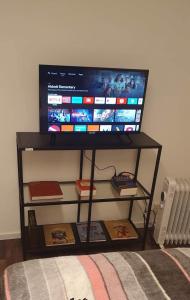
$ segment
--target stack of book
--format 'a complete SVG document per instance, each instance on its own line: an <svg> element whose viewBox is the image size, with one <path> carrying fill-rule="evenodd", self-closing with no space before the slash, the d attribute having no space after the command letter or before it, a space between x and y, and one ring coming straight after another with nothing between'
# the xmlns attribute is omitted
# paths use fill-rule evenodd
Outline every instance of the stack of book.
<svg viewBox="0 0 190 300"><path fill-rule="evenodd" d="M92 221L90 225L90 242L97 242L106 241L106 237L104 231L100 222L96 221ZM81 242L86 242L87 236L87 227L88 223L86 222L76 223L77 229L79 236Z"/></svg>
<svg viewBox="0 0 190 300"><path fill-rule="evenodd" d="M137 239L138 237L138 235L136 231L132 225L128 220L113 220L109 221L104 221L105 226L108 232L111 239L114 240L118 240L133 239Z"/></svg>
<svg viewBox="0 0 190 300"><path fill-rule="evenodd" d="M77 180L76 183L76 187L78 194L82 197L86 197L90 195L90 180L86 179L80 179L82 180ZM96 195L96 188L93 184L93 196Z"/></svg>
<svg viewBox="0 0 190 300"><path fill-rule="evenodd" d="M28 185L31 201L42 200L54 200L61 199L63 198L63 194L59 184L59 182L55 181L31 181L33 182L29 182Z"/></svg>
<svg viewBox="0 0 190 300"><path fill-rule="evenodd" d="M67 223L63 223L61 224L53 224L43 225L44 234L46 246L53 246L64 245L75 244L75 239L74 234L72 229L71 224Z"/></svg>
<svg viewBox="0 0 190 300"><path fill-rule="evenodd" d="M125 176L113 176L111 180L111 183L113 187L117 190L120 196L133 196L137 194L137 184L135 180L130 178L131 177Z"/></svg>

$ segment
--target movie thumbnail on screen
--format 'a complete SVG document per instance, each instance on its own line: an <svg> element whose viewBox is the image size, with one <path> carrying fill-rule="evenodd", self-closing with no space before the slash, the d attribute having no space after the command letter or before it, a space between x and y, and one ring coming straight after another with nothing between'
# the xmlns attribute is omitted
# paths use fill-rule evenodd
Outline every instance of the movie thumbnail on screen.
<svg viewBox="0 0 190 300"><path fill-rule="evenodd" d="M57 123L70 122L70 113L69 109L61 109L53 108L49 108L48 111L48 122L51 123Z"/></svg>
<svg viewBox="0 0 190 300"><path fill-rule="evenodd" d="M114 122L114 109L94 109L94 114L93 118L94 122Z"/></svg>
<svg viewBox="0 0 190 300"><path fill-rule="evenodd" d="M135 120L135 118L136 110L132 110L128 109L130 110L124 109L116 109L115 114L115 121L118 122L134 122Z"/></svg>
<svg viewBox="0 0 190 300"><path fill-rule="evenodd" d="M77 123L88 122L92 122L92 110L88 109L72 109L71 116L71 122Z"/></svg>

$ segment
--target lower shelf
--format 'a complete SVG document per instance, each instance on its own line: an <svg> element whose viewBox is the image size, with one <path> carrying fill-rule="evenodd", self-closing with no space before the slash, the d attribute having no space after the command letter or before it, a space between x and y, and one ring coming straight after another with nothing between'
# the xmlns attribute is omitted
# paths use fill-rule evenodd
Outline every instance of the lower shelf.
<svg viewBox="0 0 190 300"><path fill-rule="evenodd" d="M105 241L87 242L81 242L78 232L76 223L71 223L71 225L75 240L75 244L64 244L60 245L46 246L43 225L39 225L31 229L25 226L25 239L24 243L25 247L25 252L33 254L42 254L56 252L72 254L77 253L86 253L97 249L100 251L104 251L112 249L115 250L125 248L129 245L137 243L142 242L142 238L139 232L135 227L133 223L129 221L129 222L136 234L136 238L128 238L122 239L112 240L104 223L104 222L100 221L106 239Z"/></svg>

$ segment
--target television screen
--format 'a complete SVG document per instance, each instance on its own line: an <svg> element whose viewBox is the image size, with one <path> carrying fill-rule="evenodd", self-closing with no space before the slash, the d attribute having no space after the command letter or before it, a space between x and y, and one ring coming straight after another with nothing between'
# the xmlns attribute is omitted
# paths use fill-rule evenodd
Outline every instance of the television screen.
<svg viewBox="0 0 190 300"><path fill-rule="evenodd" d="M104 68L89 67L67 66L39 65L39 83L40 105L40 132L79 133L79 132L86 133L101 133L105 132L110 133L118 133L123 134L129 132L140 132L148 77L148 70Z"/></svg>

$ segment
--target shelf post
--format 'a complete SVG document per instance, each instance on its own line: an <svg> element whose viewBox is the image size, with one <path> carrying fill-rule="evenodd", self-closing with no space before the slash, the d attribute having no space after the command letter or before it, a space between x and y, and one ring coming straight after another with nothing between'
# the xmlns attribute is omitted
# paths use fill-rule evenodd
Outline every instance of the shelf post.
<svg viewBox="0 0 190 300"><path fill-rule="evenodd" d="M134 179L137 180L139 165L141 153L141 149L140 148L137 150L137 154L136 163L135 170ZM131 222L131 220L133 205L134 201L132 199L130 202L129 211L128 218Z"/></svg>
<svg viewBox="0 0 190 300"><path fill-rule="evenodd" d="M136 165L135 170L135 174L134 179L137 180L139 165L141 153L141 149L138 149L137 152Z"/></svg>
<svg viewBox="0 0 190 300"><path fill-rule="evenodd" d="M152 183L150 197L148 208L146 221L145 224L143 240L142 248L144 251L145 247L147 234L149 222L151 210L153 199L155 188L156 182L158 171L160 159L161 155L162 147L160 146L157 151L157 155L155 167L154 172Z"/></svg>
<svg viewBox="0 0 190 300"><path fill-rule="evenodd" d="M80 153L80 165L79 178L81 181L83 174L82 175L83 172L83 159L84 155L83 154L83 150L81 150Z"/></svg>
<svg viewBox="0 0 190 300"><path fill-rule="evenodd" d="M23 259L25 260L26 257L24 256L26 255L25 246L26 239L25 238L25 224L24 207L24 201L23 184L23 169L22 154L22 150L17 147L17 156L18 172L18 176L19 194L19 199L20 217L20 221L21 237L22 245Z"/></svg>
<svg viewBox="0 0 190 300"><path fill-rule="evenodd" d="M94 148L92 151L91 171L90 186L89 204L88 211L88 216L87 233L87 240L85 241L89 242L90 238L90 233L91 217L92 207L93 195L93 191L94 175L95 159L96 150Z"/></svg>
<svg viewBox="0 0 190 300"><path fill-rule="evenodd" d="M80 150L80 165L79 174L79 178L81 181L83 174L83 161L84 155L83 150ZM81 208L81 204L79 201L78 205L77 216L77 222L80 222L80 216ZM79 200L81 200L81 196L79 196Z"/></svg>

